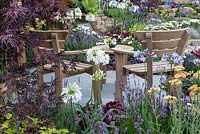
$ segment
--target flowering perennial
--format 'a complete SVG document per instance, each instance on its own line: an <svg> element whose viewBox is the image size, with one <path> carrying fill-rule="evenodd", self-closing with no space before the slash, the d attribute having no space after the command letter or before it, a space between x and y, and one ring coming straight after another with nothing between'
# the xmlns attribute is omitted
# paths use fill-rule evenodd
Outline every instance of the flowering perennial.
<svg viewBox="0 0 200 134"><path fill-rule="evenodd" d="M161 89L156 87L154 87L150 88L147 92L149 96L150 94L150 96L154 94L154 93L158 93Z"/></svg>
<svg viewBox="0 0 200 134"><path fill-rule="evenodd" d="M91 22L94 21L95 21L95 15L91 13L90 13L86 15L86 20Z"/></svg>
<svg viewBox="0 0 200 134"><path fill-rule="evenodd" d="M73 103L76 103L80 101L82 96L82 94L80 90L81 88L75 83L71 84L70 82L68 86L63 88L63 93L62 91L63 98L63 100L65 103L69 102L70 99Z"/></svg>
<svg viewBox="0 0 200 134"><path fill-rule="evenodd" d="M177 100L178 99L174 96L168 95L163 97L165 98L163 99L168 100L169 104L176 104Z"/></svg>
<svg viewBox="0 0 200 134"><path fill-rule="evenodd" d="M183 60L181 56L174 52L173 54L169 55L163 55L162 57L162 61L167 61L171 63L169 64L177 64L182 65L183 64Z"/></svg>
<svg viewBox="0 0 200 134"><path fill-rule="evenodd" d="M87 54L87 61L90 62L91 61L95 63L95 65L101 64L105 65L109 63L109 60L110 58L108 54L104 54L106 53L102 50L98 48L90 48L92 49L88 49Z"/></svg>
<svg viewBox="0 0 200 134"><path fill-rule="evenodd" d="M200 92L200 87L197 87L199 86L195 84L193 85L188 88L189 93L190 91L189 95L190 97L194 97L196 95L200 96L198 95L200 95L199 90Z"/></svg>
<svg viewBox="0 0 200 134"><path fill-rule="evenodd" d="M200 79L200 70L197 71L197 72L193 74L193 77L196 79Z"/></svg>
<svg viewBox="0 0 200 134"><path fill-rule="evenodd" d="M103 71L99 69L99 70L96 71L91 77L91 79L97 81L98 80L102 80L103 79L105 75Z"/></svg>
<svg viewBox="0 0 200 134"><path fill-rule="evenodd" d="M170 80L169 83L171 86L178 86L182 84L182 81L179 79L172 79L174 80Z"/></svg>
<svg viewBox="0 0 200 134"><path fill-rule="evenodd" d="M66 24L68 20L79 19L83 18L82 17L82 13L79 7L75 8L74 10L70 10L66 12L66 16L62 16L59 12L56 12L54 19L64 24L65 23Z"/></svg>
<svg viewBox="0 0 200 134"><path fill-rule="evenodd" d="M108 37L104 39L104 44L107 45L116 45L117 43L117 42L116 38L114 38Z"/></svg>
<svg viewBox="0 0 200 134"><path fill-rule="evenodd" d="M147 60L145 59L149 57L156 58L157 56L154 52L150 53L148 49L143 50L145 51L141 51L139 50L134 53L133 57L140 61L144 62Z"/></svg>

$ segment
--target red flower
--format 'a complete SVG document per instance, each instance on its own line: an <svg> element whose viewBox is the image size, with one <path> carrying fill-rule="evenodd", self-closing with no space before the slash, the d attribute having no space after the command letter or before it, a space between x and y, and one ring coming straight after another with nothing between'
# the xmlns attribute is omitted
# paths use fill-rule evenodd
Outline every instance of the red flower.
<svg viewBox="0 0 200 134"><path fill-rule="evenodd" d="M197 57L195 58L199 58L200 60L200 49L196 50L198 51L192 51L191 53Z"/></svg>

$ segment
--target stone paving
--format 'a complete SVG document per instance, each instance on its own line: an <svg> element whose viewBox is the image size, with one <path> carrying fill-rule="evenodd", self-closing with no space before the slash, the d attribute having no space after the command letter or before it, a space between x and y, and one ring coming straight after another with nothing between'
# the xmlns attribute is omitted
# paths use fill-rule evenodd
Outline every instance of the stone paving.
<svg viewBox="0 0 200 134"><path fill-rule="evenodd" d="M84 105L89 100L91 96L91 92L92 82L89 74L83 73L85 74L82 74L70 77L64 79L63 84L63 86L67 85L67 83L73 83L75 82L79 84L81 88L82 95L82 99L80 102L80 104ZM107 102L112 101L114 100L115 84L115 71L107 71L107 77L106 84L103 85L102 94L102 99L104 105ZM140 87L143 87L144 81L144 80L139 77L135 76L134 77L131 73L129 76L129 79L131 87L134 87L135 85L134 83L138 83L136 85ZM54 73L50 73L52 74L48 74L44 75L44 79L46 82L51 80L55 76ZM155 86L159 85L161 76L156 75L155 77L154 75L154 84Z"/></svg>

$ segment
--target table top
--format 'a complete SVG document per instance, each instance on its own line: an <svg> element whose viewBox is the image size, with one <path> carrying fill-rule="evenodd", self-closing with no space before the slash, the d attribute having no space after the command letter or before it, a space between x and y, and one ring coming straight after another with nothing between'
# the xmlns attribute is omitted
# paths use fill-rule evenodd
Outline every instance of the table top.
<svg viewBox="0 0 200 134"><path fill-rule="evenodd" d="M124 45L116 45L116 47L114 48L109 48L109 46L107 45L98 45L100 46L95 46L95 48L99 48L103 50L104 51L106 52L104 53L113 54L116 52L116 53L127 54L133 54L134 53L133 49L134 51L134 48L130 46Z"/></svg>
<svg viewBox="0 0 200 134"><path fill-rule="evenodd" d="M125 45L116 45L116 47L110 49L112 50L116 53L125 54L134 54L134 50L133 52L134 48L133 47Z"/></svg>
<svg viewBox="0 0 200 134"><path fill-rule="evenodd" d="M104 51L106 52L104 53L110 54L114 54L114 51L110 49L108 45L98 45L100 46L95 46L95 48L99 48Z"/></svg>

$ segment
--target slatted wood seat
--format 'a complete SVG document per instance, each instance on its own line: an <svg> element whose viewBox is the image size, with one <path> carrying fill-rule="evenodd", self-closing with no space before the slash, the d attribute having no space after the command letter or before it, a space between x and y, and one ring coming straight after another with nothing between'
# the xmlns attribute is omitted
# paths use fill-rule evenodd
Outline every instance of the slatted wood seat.
<svg viewBox="0 0 200 134"><path fill-rule="evenodd" d="M158 62L153 62L153 74L165 73L169 72L171 68L171 64L168 62L164 62L160 61ZM144 72L146 72L147 68L144 67L144 63L139 63L141 64L126 65L123 66L125 70L128 70L130 74L131 73L135 73L139 76L144 77ZM172 66L173 68L173 65Z"/></svg>
<svg viewBox="0 0 200 134"><path fill-rule="evenodd" d="M137 41L141 42L142 45L149 50L150 53L154 52L158 57L160 57L164 54L171 54L174 52L179 53L177 54L182 55L185 47L187 43L189 36L187 30L188 29L182 29L178 30L170 30L150 31L139 31L135 33L135 38L136 36ZM152 61L152 57L148 57L147 60L147 65L145 68L144 63L129 65L125 65L123 66L124 74L128 72L129 73L134 73L139 76L146 79L149 86L152 86L153 82L153 74L158 74L163 72L169 72L171 68L171 64L167 62L158 61L160 62L154 62Z"/></svg>
<svg viewBox="0 0 200 134"><path fill-rule="evenodd" d="M56 63L38 65L37 67L38 73L38 88L41 94L42 94L43 84L43 74L53 72L55 72L56 84L56 92L57 96L60 96L62 92L62 82L63 78L79 74L83 73L87 73L92 74L93 69L93 65L77 62L73 63L73 65L70 65L70 61L64 60L60 61L62 62L54 62ZM40 59L42 58L41 55L42 52L47 51L55 51L56 53L60 53L60 60L62 56L66 56L75 55L86 54L86 50L68 51L64 51L64 43L68 32L67 30L47 31L43 31L37 30L39 31L32 31L40 37L41 43L34 51L37 58ZM64 66L60 63L64 63ZM67 65L67 69L65 68ZM74 65L75 63L75 67Z"/></svg>
<svg viewBox="0 0 200 134"><path fill-rule="evenodd" d="M63 73L64 76L62 77L67 77L83 73L87 73L91 74L92 65L78 62L73 63L75 64L74 68L73 65L70 65L70 61L64 61L64 64L67 66L69 66L69 69L65 70L62 66L61 69L61 71L66 73ZM54 72L54 69L53 68L54 64L45 64L44 67L44 74L52 72Z"/></svg>

